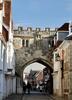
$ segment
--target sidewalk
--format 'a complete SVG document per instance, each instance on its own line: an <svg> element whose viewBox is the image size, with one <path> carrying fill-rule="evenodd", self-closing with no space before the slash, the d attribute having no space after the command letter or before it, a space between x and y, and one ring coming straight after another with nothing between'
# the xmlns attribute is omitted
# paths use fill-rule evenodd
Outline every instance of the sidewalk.
<svg viewBox="0 0 72 100"><path fill-rule="evenodd" d="M20 94L13 94L4 99L2 100L22 100L22 95Z"/></svg>
<svg viewBox="0 0 72 100"><path fill-rule="evenodd" d="M50 97L54 99L52 100L65 100L63 97L53 96Z"/></svg>

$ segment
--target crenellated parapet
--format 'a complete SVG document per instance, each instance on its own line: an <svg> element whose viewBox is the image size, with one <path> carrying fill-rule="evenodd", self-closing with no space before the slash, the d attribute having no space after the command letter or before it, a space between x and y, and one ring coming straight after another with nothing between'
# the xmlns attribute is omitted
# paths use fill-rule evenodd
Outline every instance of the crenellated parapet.
<svg viewBox="0 0 72 100"><path fill-rule="evenodd" d="M57 28L53 29L49 28L45 27L47 28L42 29L39 27L34 28L30 27L24 28L23 26L19 26L15 28L14 27L14 32L15 34L19 32L20 34L22 32L23 33L27 32L32 33L36 32L40 33L38 32L44 33L48 33L50 35L54 35L56 31Z"/></svg>
<svg viewBox="0 0 72 100"><path fill-rule="evenodd" d="M33 44L37 45L41 45L41 41L47 39L45 38L53 37L55 34L57 30L56 29L52 29L48 28L42 29L38 27L34 29L31 27L27 27L25 30L24 27L20 26L18 26L18 27L13 29L14 33L13 37L14 35L14 44L15 48L28 47L29 46L30 48L31 44L35 43Z"/></svg>

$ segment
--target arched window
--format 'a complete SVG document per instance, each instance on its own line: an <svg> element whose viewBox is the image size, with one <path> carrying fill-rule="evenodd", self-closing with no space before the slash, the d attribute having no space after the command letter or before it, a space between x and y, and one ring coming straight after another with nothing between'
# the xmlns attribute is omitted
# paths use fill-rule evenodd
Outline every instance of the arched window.
<svg viewBox="0 0 72 100"><path fill-rule="evenodd" d="M22 40L22 45L24 48L25 42L25 40Z"/></svg>
<svg viewBox="0 0 72 100"><path fill-rule="evenodd" d="M27 48L29 44L29 40L26 40L26 46Z"/></svg>

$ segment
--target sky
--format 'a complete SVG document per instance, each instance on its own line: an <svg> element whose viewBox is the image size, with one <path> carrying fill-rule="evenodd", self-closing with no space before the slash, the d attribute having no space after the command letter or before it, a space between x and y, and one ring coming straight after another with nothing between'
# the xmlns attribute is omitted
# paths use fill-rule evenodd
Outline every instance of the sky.
<svg viewBox="0 0 72 100"><path fill-rule="evenodd" d="M13 21L14 25L20 25L24 27L31 27L35 28L37 27L44 28L46 27L55 28L59 27L66 22L68 22L72 20L72 0L12 0L12 5ZM41 67L40 66L40 65L36 63L34 64L29 65L31 66L26 67L26 71L30 72L28 71L32 68L36 69ZM42 65L41 66L42 68ZM34 67L35 66L37 67Z"/></svg>
<svg viewBox="0 0 72 100"><path fill-rule="evenodd" d="M37 70L35 71L41 70L39 71L43 70L43 68L47 67L39 63L35 62L36 63L33 63L29 65L24 69L24 73L29 73L31 69L32 70Z"/></svg>
<svg viewBox="0 0 72 100"><path fill-rule="evenodd" d="M34 28L39 27L43 28L48 27L55 28L61 26L63 23L68 22L72 20L72 0L12 0L12 7L13 17L13 21L14 25L20 25L26 27L32 27Z"/></svg>

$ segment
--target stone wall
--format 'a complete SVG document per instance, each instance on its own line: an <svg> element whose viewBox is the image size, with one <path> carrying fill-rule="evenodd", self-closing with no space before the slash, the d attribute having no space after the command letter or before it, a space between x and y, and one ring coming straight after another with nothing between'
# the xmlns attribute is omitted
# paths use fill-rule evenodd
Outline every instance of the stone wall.
<svg viewBox="0 0 72 100"><path fill-rule="evenodd" d="M61 94L62 92L61 97L62 95L65 99L66 100L72 100L72 41L70 40L64 40L66 41L62 41L64 42L59 46L57 50L58 50L60 56L61 66L60 64L61 68L60 66L61 72L61 78L58 79L61 80ZM62 49L64 51L62 55ZM59 75L55 76L58 77L58 76ZM55 78L54 81L56 80ZM59 72L59 71L58 70L58 72ZM55 87L54 86L54 88L55 88Z"/></svg>

